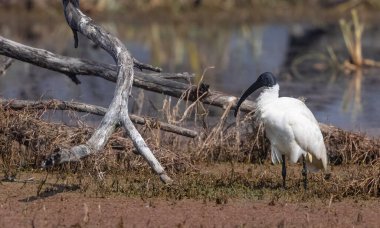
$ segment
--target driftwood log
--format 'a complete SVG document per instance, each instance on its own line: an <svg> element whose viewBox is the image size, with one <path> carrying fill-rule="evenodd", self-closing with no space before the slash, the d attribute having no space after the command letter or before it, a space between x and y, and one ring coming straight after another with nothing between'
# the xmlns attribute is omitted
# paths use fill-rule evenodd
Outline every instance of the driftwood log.
<svg viewBox="0 0 380 228"><path fill-rule="evenodd" d="M74 75L95 76L100 77L113 82L117 81L117 68L115 65L105 64L90 60L74 58L55 54L48 51L27 46L10 40L0 36L0 54L45 68L62 73L66 75ZM201 90L198 91L198 86L183 83L167 79L168 78L183 78L190 74L182 73L168 74L162 73L158 74L156 73L152 74L140 72L135 72L135 76L133 80L133 86L159 93L175 97L185 97L194 102L200 96L197 92L202 94L206 92L201 100L204 103L219 107L224 107L229 104L231 100L235 100L238 98L208 89L207 85L200 86ZM241 111L249 112L255 109L254 102L246 100L240 107Z"/></svg>
<svg viewBox="0 0 380 228"><path fill-rule="evenodd" d="M27 108L30 109L43 109L66 110L71 110L79 112L83 112L101 116L105 116L107 109L103 107L78 102L74 102L55 100L47 100L37 101L21 100L11 99L13 100L3 99L0 98L0 106L1 106L15 110L19 110ZM181 127L166 123L150 118L146 118L131 114L130 117L133 123L142 125L146 125L150 128L154 129L158 129L169 132L188 137L193 138L197 137L198 133L195 131Z"/></svg>
<svg viewBox="0 0 380 228"><path fill-rule="evenodd" d="M146 144L142 137L133 124L129 116L128 109L128 99L131 92L133 77L134 79L134 60L126 48L120 40L111 35L102 28L97 25L88 17L79 10L79 0L63 0L64 12L68 24L73 31L76 45L77 47L77 38L76 33L79 32L91 40L110 54L115 61L117 66L116 72L116 86L113 98L110 105L101 122L86 144L75 146L67 150L62 149L54 153L47 159L43 162L42 167L49 167L61 163L71 161L77 161L82 158L100 151L105 145L110 136L114 132L117 125L122 126L133 143L139 154L143 156L155 173L159 175L161 180L165 183L171 183L172 181ZM67 74L74 82L78 83L75 74Z"/></svg>

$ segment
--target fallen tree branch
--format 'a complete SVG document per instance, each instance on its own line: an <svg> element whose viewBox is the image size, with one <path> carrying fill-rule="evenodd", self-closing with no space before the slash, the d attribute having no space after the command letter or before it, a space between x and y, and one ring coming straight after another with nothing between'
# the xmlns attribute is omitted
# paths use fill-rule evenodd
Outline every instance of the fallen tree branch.
<svg viewBox="0 0 380 228"><path fill-rule="evenodd" d="M137 59L133 58L134 66L135 67L141 70L142 71L143 69L148 70L155 72L162 72L162 69L158 67L157 67L147 64L139 62Z"/></svg>
<svg viewBox="0 0 380 228"><path fill-rule="evenodd" d="M48 69L62 73L66 75L70 74L79 75L87 75L100 77L113 82L116 82L117 76L117 69L115 65L101 63L89 60L75 58L58 55L42 49L38 49L15 42L0 36L0 54L39 66ZM184 96L193 101L197 100L197 86L166 79L169 78L183 78L190 75L187 73L177 73L173 74L167 73L157 73L149 74L137 71L133 81L134 86L155 92L179 98L183 96L184 93L188 93L192 96ZM223 107L229 104L231 100L237 100L236 97L228 95L215 91L207 90L207 94L200 100L204 103L219 107ZM254 102L246 100L241 106L240 110L247 112L253 111L255 106ZM234 104L232 108L236 107Z"/></svg>
<svg viewBox="0 0 380 228"><path fill-rule="evenodd" d="M11 65L13 61L13 59L5 57L1 58L0 56L0 76L4 75L6 71Z"/></svg>
<svg viewBox="0 0 380 228"><path fill-rule="evenodd" d="M42 164L43 167L48 167L65 162L76 161L91 154L97 153L103 148L118 124L122 126L132 141L139 154L143 156L155 173L159 175L161 180L165 183L171 183L172 181L146 144L142 137L133 124L129 116L128 109L128 99L131 91L134 74L134 64L133 59L121 41L104 30L100 27L93 23L92 19L83 14L78 8L79 4L79 0L62 0L66 20L71 29L75 32L81 33L101 47L111 55L117 64L117 75L116 86L113 98L110 105L101 122L89 140L84 144L73 147L69 149L62 149L50 155Z"/></svg>
<svg viewBox="0 0 380 228"><path fill-rule="evenodd" d="M72 102L56 100L31 101L27 100L14 100L0 99L0 105L6 108L10 108L15 110L26 109L24 108L33 109L43 109L66 110L71 110L75 111L88 113L101 116L104 116L107 111L107 109L103 107L88 104L77 102ZM132 122L142 125L146 125L150 128L154 129L158 129L169 132L188 137L192 138L196 137L198 133L195 131L181 127L166 123L150 118L146 118L134 115L130 115Z"/></svg>

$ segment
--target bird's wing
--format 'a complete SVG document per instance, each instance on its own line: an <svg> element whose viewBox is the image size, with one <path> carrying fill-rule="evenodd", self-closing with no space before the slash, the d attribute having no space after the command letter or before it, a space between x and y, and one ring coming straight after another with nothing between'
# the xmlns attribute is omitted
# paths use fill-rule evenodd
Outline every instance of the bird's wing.
<svg viewBox="0 0 380 228"><path fill-rule="evenodd" d="M284 110L284 107L287 111L296 112L308 119L312 122L318 124L318 122L315 118L313 114L310 109L306 106L304 102L300 100L295 98L286 97L282 97L279 100L281 101L279 102Z"/></svg>
<svg viewBox="0 0 380 228"><path fill-rule="evenodd" d="M319 127L318 123L314 116L308 108L302 103L304 105L299 105L296 109L290 110L286 115L286 121L289 125L293 132L295 140L299 147L306 152L310 153L311 157L308 160L311 166L318 169L327 168L327 156L322 134Z"/></svg>

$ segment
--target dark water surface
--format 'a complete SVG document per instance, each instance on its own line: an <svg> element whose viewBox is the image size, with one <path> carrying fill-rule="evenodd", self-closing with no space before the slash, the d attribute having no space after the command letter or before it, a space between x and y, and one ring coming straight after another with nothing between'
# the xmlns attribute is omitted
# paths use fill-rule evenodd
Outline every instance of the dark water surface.
<svg viewBox="0 0 380 228"><path fill-rule="evenodd" d="M196 74L195 80L199 80L206 67L215 66L206 72L204 80L214 89L238 96L264 71L271 71L278 75L281 87L280 96L305 97L307 104L320 122L332 124L345 129L359 131L375 136L380 136L380 70L369 70L345 75L335 71L327 50L329 46L342 61L346 54L344 44L338 28L333 26L316 28L309 25L291 24L245 24L231 25L217 24L209 25L203 24L145 24L111 19L100 23L124 42L134 57L141 61L162 67L167 72L192 72ZM52 98L66 100L80 101L107 107L113 97L114 84L96 77L80 76L82 84L76 85L66 76L28 64L16 61L3 77L0 77L0 96L5 98L42 99ZM23 21L0 24L0 34L7 38L64 55L91 59L102 62L113 63L107 52L97 48L83 37L80 37L79 48L74 50L71 32L60 17L55 21L43 20L38 23ZM367 26L363 44L365 57L380 59L380 30L373 26ZM145 112L150 114L152 103L157 107L161 107L164 96L147 92L145 98ZM134 98L138 95L140 89L134 89Z"/></svg>

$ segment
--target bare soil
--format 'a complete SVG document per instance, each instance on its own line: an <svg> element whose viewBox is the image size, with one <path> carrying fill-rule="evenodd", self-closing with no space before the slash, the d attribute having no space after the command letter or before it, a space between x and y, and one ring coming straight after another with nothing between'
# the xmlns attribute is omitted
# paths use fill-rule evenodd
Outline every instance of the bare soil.
<svg viewBox="0 0 380 228"><path fill-rule="evenodd" d="M230 227L238 226L259 227L302 227L380 227L379 213L380 209L380 203L379 199L362 200L344 199L340 202L320 201L296 203L290 203L279 201L261 200L229 199L222 202L214 201L188 199L176 200L159 198L136 198L119 195L111 195L105 198L90 196L77 190L69 191L58 188L48 194L44 194L39 197L36 196L37 184L29 183L1 182L0 189L0 227L133 227Z"/></svg>

